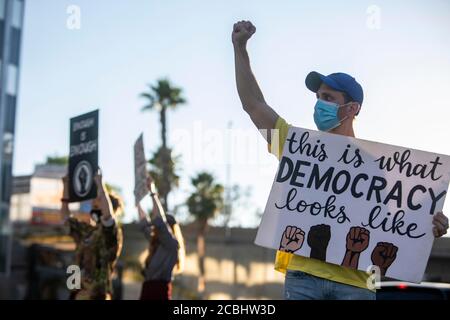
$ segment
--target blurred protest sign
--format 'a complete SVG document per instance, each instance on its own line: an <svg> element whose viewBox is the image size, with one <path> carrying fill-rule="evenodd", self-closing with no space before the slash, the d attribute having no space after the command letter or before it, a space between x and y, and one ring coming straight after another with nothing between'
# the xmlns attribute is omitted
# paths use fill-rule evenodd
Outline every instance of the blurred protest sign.
<svg viewBox="0 0 450 320"><path fill-rule="evenodd" d="M75 117L70 120L70 142L69 165L69 200L72 202L96 198L96 189L94 181L94 176L98 167L98 110L97 110Z"/></svg>
<svg viewBox="0 0 450 320"><path fill-rule="evenodd" d="M135 185L134 189L135 201L135 205L138 205L140 201L144 198L144 196L148 194L148 190L146 182L147 177L148 173L146 169L146 162L145 158L143 138L143 134L141 134L135 143L134 148L135 177Z"/></svg>

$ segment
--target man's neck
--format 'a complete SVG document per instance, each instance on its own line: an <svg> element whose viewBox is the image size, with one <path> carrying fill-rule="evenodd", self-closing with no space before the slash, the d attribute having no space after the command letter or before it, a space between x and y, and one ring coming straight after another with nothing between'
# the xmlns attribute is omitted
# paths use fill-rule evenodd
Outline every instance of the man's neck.
<svg viewBox="0 0 450 320"><path fill-rule="evenodd" d="M347 119L341 123L341 125L334 129L329 132L331 133L338 134L346 136L355 137L355 136L351 119Z"/></svg>

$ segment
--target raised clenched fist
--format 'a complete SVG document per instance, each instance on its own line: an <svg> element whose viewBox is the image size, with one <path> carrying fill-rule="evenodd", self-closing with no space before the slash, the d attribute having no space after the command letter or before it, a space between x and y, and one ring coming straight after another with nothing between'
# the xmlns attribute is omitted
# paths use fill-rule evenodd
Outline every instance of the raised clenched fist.
<svg viewBox="0 0 450 320"><path fill-rule="evenodd" d="M355 253L359 253L363 251L368 247L369 243L370 233L367 229L360 227L351 227L350 230L347 235L346 240L346 249L351 252Z"/></svg>
<svg viewBox="0 0 450 320"><path fill-rule="evenodd" d="M325 224L316 225L311 227L307 238L307 242L311 249L310 257L316 259L324 261L326 260L326 251L331 237L330 226Z"/></svg>
<svg viewBox="0 0 450 320"><path fill-rule="evenodd" d="M292 253L298 250L302 247L304 240L304 238L305 234L303 230L297 227L293 226L287 226L283 234L280 242L280 246L279 250L282 251Z"/></svg>
<svg viewBox="0 0 450 320"><path fill-rule="evenodd" d="M372 252L371 259L373 264L379 267L382 275L385 275L387 270L396 258L398 247L391 243L383 242L379 242L376 246Z"/></svg>
<svg viewBox="0 0 450 320"><path fill-rule="evenodd" d="M238 45L245 44L251 36L255 33L256 29L254 25L249 21L240 21L236 23L233 25L232 40L233 44Z"/></svg>

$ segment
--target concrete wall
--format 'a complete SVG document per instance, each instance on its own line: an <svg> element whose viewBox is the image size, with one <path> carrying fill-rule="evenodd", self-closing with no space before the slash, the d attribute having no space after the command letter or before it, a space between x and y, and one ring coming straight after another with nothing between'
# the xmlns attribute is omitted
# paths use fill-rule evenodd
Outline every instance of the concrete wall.
<svg viewBox="0 0 450 320"><path fill-rule="evenodd" d="M225 229L210 227L206 239L206 251L205 266L206 278L205 299L240 299L244 298L263 299L282 299L283 275L273 269L274 251L253 245L253 241L256 235L256 229L233 228L228 235ZM196 243L196 227L194 224L181 227L186 241L186 258L185 269L182 275L177 276L175 283L181 293L177 298L198 298L197 289L199 270ZM128 260L137 259L147 248L147 243L137 226L133 224L124 226L124 245L121 259Z"/></svg>
<svg viewBox="0 0 450 320"><path fill-rule="evenodd" d="M253 243L257 229L232 228L229 233L223 228L210 227L206 239L206 257L205 261L206 277L206 299L238 299L242 298L267 299L282 299L284 276L273 269L275 251L256 246ZM182 292L175 298L199 298L196 295L199 271L196 250L196 227L194 223L181 227L185 238L187 255L184 273L176 278L175 283ZM435 241L429 262L426 270L425 281L450 282L450 238L442 238ZM122 259L135 259L147 249L147 243L136 225L124 225L124 248L122 254Z"/></svg>

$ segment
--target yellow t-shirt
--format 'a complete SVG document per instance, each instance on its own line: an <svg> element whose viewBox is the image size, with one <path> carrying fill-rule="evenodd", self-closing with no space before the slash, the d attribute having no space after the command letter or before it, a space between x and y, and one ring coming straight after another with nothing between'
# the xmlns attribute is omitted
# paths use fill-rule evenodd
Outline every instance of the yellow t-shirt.
<svg viewBox="0 0 450 320"><path fill-rule="evenodd" d="M366 272L356 270L325 262L316 259L308 258L280 251L277 251L275 263L275 270L285 273L288 270L298 270L315 276L333 281L367 289L367 280L369 276ZM288 132L290 125L283 118L279 117L276 122L275 128L277 131L272 136L272 145L268 145L269 151L280 159Z"/></svg>

